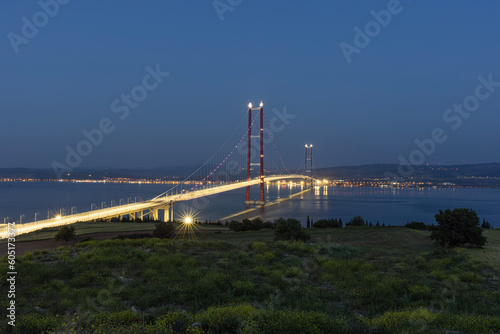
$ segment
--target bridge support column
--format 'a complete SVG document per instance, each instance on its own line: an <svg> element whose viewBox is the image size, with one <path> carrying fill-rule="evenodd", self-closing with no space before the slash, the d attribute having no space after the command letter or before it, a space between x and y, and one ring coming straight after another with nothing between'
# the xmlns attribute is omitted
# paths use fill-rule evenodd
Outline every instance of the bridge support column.
<svg viewBox="0 0 500 334"><path fill-rule="evenodd" d="M164 217L164 218L166 222L171 221L170 216L170 210L171 212L170 206L166 207L165 206Z"/></svg>
<svg viewBox="0 0 500 334"><path fill-rule="evenodd" d="M305 148L305 176L308 177L308 172L310 173L310 186L312 189L313 185L313 170L312 151L313 145L307 145L306 143ZM308 149L310 149L310 157L308 160ZM310 169L308 170L308 165L307 163L309 159L310 165Z"/></svg>
<svg viewBox="0 0 500 334"><path fill-rule="evenodd" d="M159 208L155 211L157 211L157 219L162 221L164 222L168 222L170 217L169 216L169 206L166 206L164 207ZM160 217L159 210L164 210L163 219L158 218Z"/></svg>
<svg viewBox="0 0 500 334"><path fill-rule="evenodd" d="M156 221L157 219L158 221L158 209L151 209L150 212L151 215L152 213L152 219Z"/></svg>
<svg viewBox="0 0 500 334"><path fill-rule="evenodd" d="M313 186L313 145L310 145L310 171L311 185L311 189Z"/></svg>
<svg viewBox="0 0 500 334"><path fill-rule="evenodd" d="M260 201L250 201L250 186L246 186L246 198L245 202L247 205L254 204L265 205L264 173L264 169L263 132L263 126L264 121L263 116L263 102L260 103L260 108L252 108L252 104L250 102L248 113L249 117L248 122L248 146L247 169L247 181L251 181L251 151L252 127L252 110L259 110L260 114L260 136L254 136L260 138L260 162L258 165L260 165ZM257 165L257 163L253 164Z"/></svg>
<svg viewBox="0 0 500 334"><path fill-rule="evenodd" d="M249 115L248 122L248 132L247 134L248 138L247 169L247 181L251 181L251 136L252 116L252 105L250 102L249 106L248 115ZM246 202L250 202L250 186L246 186Z"/></svg>
<svg viewBox="0 0 500 334"><path fill-rule="evenodd" d="M264 183L264 161L263 140L263 105L261 101L260 108L260 199L261 205L265 204Z"/></svg>

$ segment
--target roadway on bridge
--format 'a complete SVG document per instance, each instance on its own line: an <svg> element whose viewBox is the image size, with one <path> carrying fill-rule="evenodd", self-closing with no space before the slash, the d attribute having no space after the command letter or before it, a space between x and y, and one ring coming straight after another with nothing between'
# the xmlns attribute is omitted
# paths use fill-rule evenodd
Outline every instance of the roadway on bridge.
<svg viewBox="0 0 500 334"><path fill-rule="evenodd" d="M260 177L249 181L239 182L203 189L193 191L175 195L156 197L147 201L122 205L65 216L60 216L50 219L22 224L16 224L16 236L45 228L54 227L73 224L79 222L94 221L100 219L108 219L140 212L156 210L162 208L169 207L179 202L188 201L217 194L260 184ZM263 182L272 182L281 180L298 179L311 179L303 175L292 174L290 175L274 175L265 177ZM0 229L0 238L7 238L8 234L8 228L4 227Z"/></svg>

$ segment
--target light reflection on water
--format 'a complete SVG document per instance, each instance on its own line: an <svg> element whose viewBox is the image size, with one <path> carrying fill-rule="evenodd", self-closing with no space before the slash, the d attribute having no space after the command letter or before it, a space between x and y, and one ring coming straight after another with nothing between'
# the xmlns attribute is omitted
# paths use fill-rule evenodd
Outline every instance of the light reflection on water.
<svg viewBox="0 0 500 334"><path fill-rule="evenodd" d="M251 218L260 215L263 219L271 220L281 217L291 217L299 219L304 223L308 215L314 220L325 218L341 218L345 222L358 214L375 224L378 220L380 224L403 225L409 221L422 221L429 224L434 222L434 216L440 209L469 208L475 209L481 220L485 218L495 227L500 227L500 189L422 188L409 189L393 188L366 188L356 187L350 188L319 186L290 200L248 213L238 218L245 217ZM88 211L93 203L93 207L109 206L112 199L117 205L121 198L123 202L152 198L166 189L165 185L137 184L122 184L100 183L96 184L68 183L24 183L20 182L0 183L0 218L9 217L19 222L19 215L24 214L23 221L33 221L35 212L38 212L38 219L46 218L48 212L53 214L61 210L67 213L71 212L71 207L78 212ZM195 202L186 202L182 207L191 207L198 211L201 220L216 220L245 210L245 188L214 196ZM288 197L299 192L303 189L300 185L292 186L285 184L278 185L266 185L266 201L271 202ZM251 187L251 200L259 200L259 187ZM182 211L178 203L176 211Z"/></svg>

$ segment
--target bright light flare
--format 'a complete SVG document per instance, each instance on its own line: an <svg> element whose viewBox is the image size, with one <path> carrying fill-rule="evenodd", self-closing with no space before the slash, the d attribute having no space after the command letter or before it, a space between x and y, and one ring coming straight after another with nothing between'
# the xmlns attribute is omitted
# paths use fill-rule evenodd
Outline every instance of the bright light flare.
<svg viewBox="0 0 500 334"><path fill-rule="evenodd" d="M177 233L175 237L180 236L183 238L195 239L195 233L198 228L196 222L198 219L197 215L199 212L193 208L188 208L185 204L181 204L181 211L179 215L179 220L181 223L176 229Z"/></svg>
<svg viewBox="0 0 500 334"><path fill-rule="evenodd" d="M59 215L55 217L56 220L60 220L62 217Z"/></svg>

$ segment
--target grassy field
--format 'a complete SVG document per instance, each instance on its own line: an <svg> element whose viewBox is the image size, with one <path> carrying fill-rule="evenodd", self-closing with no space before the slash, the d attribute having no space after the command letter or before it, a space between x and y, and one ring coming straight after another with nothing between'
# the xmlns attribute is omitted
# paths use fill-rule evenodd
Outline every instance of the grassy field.
<svg viewBox="0 0 500 334"><path fill-rule="evenodd" d="M428 233L400 227L325 229L310 229L311 241L306 243L290 242L273 242L273 230L249 232L228 232L224 228L204 226L197 235L197 240L169 240L151 239L88 241L50 251L28 252L18 260L17 302L19 306L15 333L220 333L441 333L446 330L481 333L500 331L500 292L498 260L500 253L500 230L486 232L489 243L484 249L466 249L444 250L436 247L430 242ZM153 228L154 224L140 223L86 223L76 227L78 234L123 230L142 231ZM0 263L1 270L8 271L5 256ZM53 231L35 237L53 237ZM8 307L3 298L0 307Z"/></svg>
<svg viewBox="0 0 500 334"><path fill-rule="evenodd" d="M156 223L152 222L81 222L70 225L75 227L76 235L79 236L96 233L133 232L143 231L145 233L150 233L154 230ZM59 230L58 226L53 228L48 228L38 231L20 235L16 237L16 242L21 242L53 239ZM200 231L207 230L211 231L220 230L230 231L224 228L214 225L201 225L199 229ZM0 243L6 243L6 239L1 239Z"/></svg>
<svg viewBox="0 0 500 334"><path fill-rule="evenodd" d="M500 273L500 229L495 230L488 230L483 233L487 238L487 243L484 249L472 249L468 250L468 254L474 259L482 262L490 266Z"/></svg>

